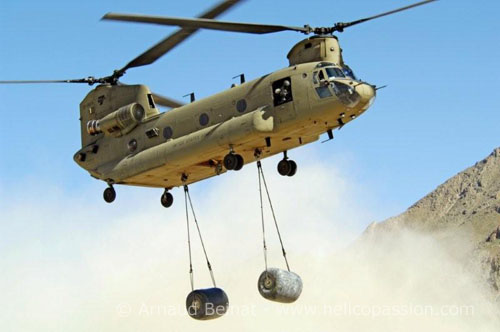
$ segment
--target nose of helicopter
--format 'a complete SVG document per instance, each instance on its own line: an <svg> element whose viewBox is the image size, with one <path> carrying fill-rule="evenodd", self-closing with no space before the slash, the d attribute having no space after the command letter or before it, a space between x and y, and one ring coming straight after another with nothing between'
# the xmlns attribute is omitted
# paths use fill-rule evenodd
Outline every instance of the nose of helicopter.
<svg viewBox="0 0 500 332"><path fill-rule="evenodd" d="M361 107L361 111L364 111L370 107L375 99L376 93L375 87L371 85L366 83L363 83L356 86L356 91L360 96L360 101L359 106Z"/></svg>

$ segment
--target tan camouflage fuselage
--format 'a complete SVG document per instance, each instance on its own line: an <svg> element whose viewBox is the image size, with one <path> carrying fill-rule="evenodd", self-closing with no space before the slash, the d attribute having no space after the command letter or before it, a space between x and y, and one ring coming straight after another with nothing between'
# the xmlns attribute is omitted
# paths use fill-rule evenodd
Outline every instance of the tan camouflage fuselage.
<svg viewBox="0 0 500 332"><path fill-rule="evenodd" d="M321 134L343 125L359 116L370 106L375 95L375 87L337 72L346 67L343 62L340 47L335 37L314 37L299 42L289 53L290 66L259 78L233 87L217 94L162 113L158 111L147 87L143 85L124 86L118 85L101 85L90 92L80 105L82 133L82 149L75 154L75 161L93 176L110 183L166 188L171 188L199 181L226 171L222 165L223 157L232 151L243 156L245 164L316 141ZM89 122L101 119L124 106L138 103L144 110L144 115L139 122L126 124L92 136L87 130Z"/></svg>

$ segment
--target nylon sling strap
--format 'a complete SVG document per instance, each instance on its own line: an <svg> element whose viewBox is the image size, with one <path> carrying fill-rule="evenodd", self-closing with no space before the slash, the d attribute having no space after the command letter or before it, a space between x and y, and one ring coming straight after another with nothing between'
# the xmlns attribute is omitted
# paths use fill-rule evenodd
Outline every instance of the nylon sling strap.
<svg viewBox="0 0 500 332"><path fill-rule="evenodd" d="M290 271L290 269L281 235L275 214L270 195L265 179L260 160L258 160L257 163L258 172L259 180L259 191L261 207L261 214L263 237L264 255L266 272L267 270L267 248L265 238L264 214L262 192L262 187L261 183L263 184L266 192L273 218L275 226L280 243L282 251L283 256L287 267L287 270Z"/></svg>
<svg viewBox="0 0 500 332"><path fill-rule="evenodd" d="M216 284L211 264L209 260L200 229L194 210L192 202L187 185L184 186L185 197L186 219L187 226L188 244L189 253L190 269L189 274L190 272L191 286L192 290L194 290L194 281L192 263L192 257L190 235L189 219L188 204L189 201L189 207L190 207L200 240L204 254L210 274L214 287L216 287Z"/></svg>

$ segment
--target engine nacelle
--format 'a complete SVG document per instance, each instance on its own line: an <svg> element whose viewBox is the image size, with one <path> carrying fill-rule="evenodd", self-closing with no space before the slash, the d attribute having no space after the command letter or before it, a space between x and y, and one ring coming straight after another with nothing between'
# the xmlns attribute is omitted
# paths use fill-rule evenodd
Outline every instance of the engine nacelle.
<svg viewBox="0 0 500 332"><path fill-rule="evenodd" d="M87 124L87 132L91 135L96 135L101 133L112 136L117 137L123 136L133 130L145 117L145 110L139 103L132 103L131 104L124 106L113 112L98 120L90 120Z"/></svg>

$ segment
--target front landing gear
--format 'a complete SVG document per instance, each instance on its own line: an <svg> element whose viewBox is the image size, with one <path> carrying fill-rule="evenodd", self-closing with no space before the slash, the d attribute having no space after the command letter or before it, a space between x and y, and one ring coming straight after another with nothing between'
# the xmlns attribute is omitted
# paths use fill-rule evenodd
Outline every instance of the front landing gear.
<svg viewBox="0 0 500 332"><path fill-rule="evenodd" d="M283 176L290 176L290 177L296 174L297 169L297 165L295 161L288 159L286 150L284 153L284 158L278 163L277 168L279 174Z"/></svg>
<svg viewBox="0 0 500 332"><path fill-rule="evenodd" d="M166 208L168 208L172 206L174 198L173 199L173 195L169 192L168 193L168 189L165 189L165 190L161 197L161 204Z"/></svg>
<svg viewBox="0 0 500 332"><path fill-rule="evenodd" d="M104 200L108 203L112 203L115 199L116 197L116 193L112 185L110 183L109 187L104 190L103 195Z"/></svg>

